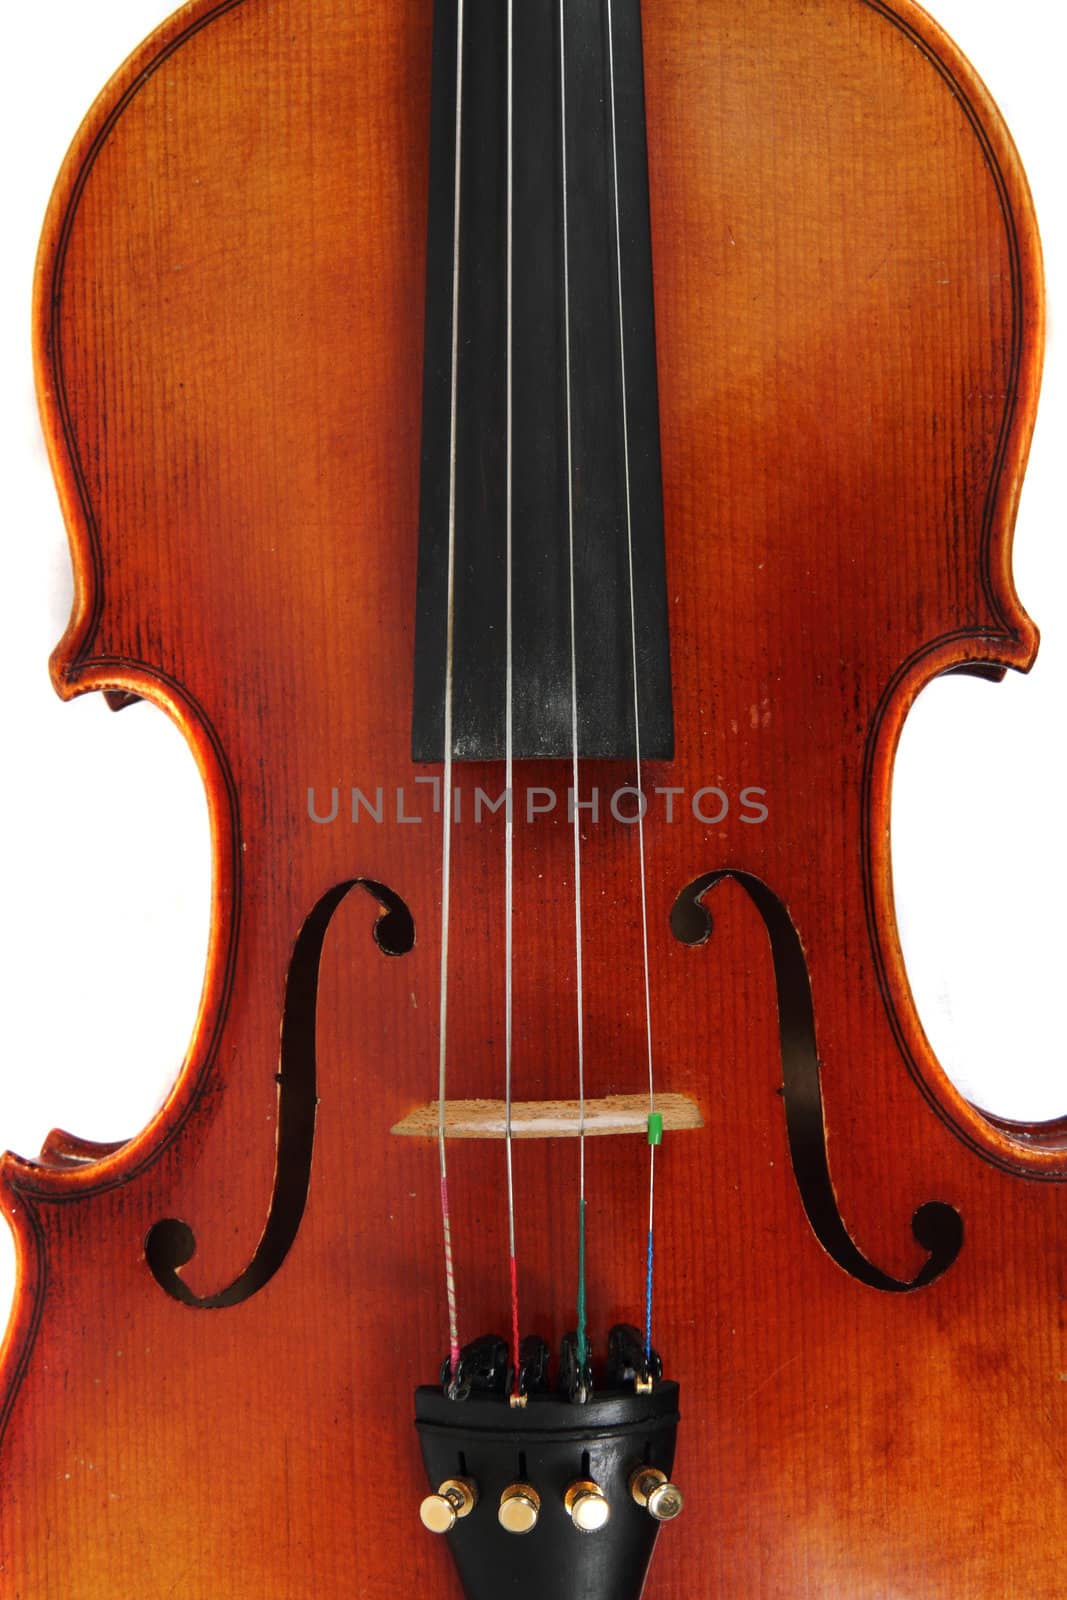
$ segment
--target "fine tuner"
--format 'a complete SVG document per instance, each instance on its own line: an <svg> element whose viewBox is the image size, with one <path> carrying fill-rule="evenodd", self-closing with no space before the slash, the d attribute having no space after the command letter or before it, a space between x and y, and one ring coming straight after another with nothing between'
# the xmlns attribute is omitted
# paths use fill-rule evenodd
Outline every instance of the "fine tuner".
<svg viewBox="0 0 1067 1600"><path fill-rule="evenodd" d="M523 1535L532 1531L537 1525L540 1516L541 1500L539 1493L532 1485L525 1483L515 1483L508 1486L501 1494L498 1516L499 1525L509 1533L516 1535Z"/></svg>
<svg viewBox="0 0 1067 1600"><path fill-rule="evenodd" d="M630 1479L630 1492L634 1501L648 1511L655 1520L665 1522L675 1519L684 1508L684 1497L677 1485L670 1481L665 1473L654 1467L643 1466L636 1469Z"/></svg>
<svg viewBox="0 0 1067 1600"><path fill-rule="evenodd" d="M477 1484L469 1478L444 1479L437 1491L423 1499L419 1512L422 1523L431 1533L446 1534L473 1512L480 1498ZM639 1464L628 1477L631 1499L659 1523L672 1520L680 1514L684 1506L683 1494L661 1469ZM598 1481L581 1477L568 1485L562 1497L563 1506L576 1531L593 1534L607 1526L612 1513L611 1503ZM541 1518L542 1498L537 1488L526 1482L512 1482L501 1492L497 1516L498 1523L509 1534L520 1536L533 1532Z"/></svg>
<svg viewBox="0 0 1067 1600"><path fill-rule="evenodd" d="M564 1496L564 1507L578 1532L589 1533L600 1531L607 1525L611 1514L610 1502L599 1484L590 1479L583 1479L570 1484Z"/></svg>
<svg viewBox="0 0 1067 1600"><path fill-rule="evenodd" d="M474 1509L478 1500L477 1486L472 1480L465 1478L450 1478L441 1483L436 1493L425 1497L420 1508L420 1516L423 1524L429 1531L440 1534L450 1532L458 1520L467 1517Z"/></svg>

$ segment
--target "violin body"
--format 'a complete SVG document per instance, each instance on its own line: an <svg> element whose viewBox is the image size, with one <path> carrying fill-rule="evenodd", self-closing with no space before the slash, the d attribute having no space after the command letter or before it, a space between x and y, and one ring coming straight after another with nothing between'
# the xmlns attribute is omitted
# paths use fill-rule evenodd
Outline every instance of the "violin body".
<svg viewBox="0 0 1067 1600"><path fill-rule="evenodd" d="M203 772L214 841L214 916L202 1006L181 1076L152 1124L115 1148L56 1133L36 1160L4 1157L0 1187L18 1247L18 1301L0 1367L0 1588L14 1600L460 1596L446 1553L416 1520L426 1485L411 1424L411 1391L436 1377L444 1349L434 1146L392 1130L436 1095L441 839L411 748L433 10L430 0L198 0L166 23L113 79L74 143L48 217L39 270L36 331L41 410L71 539L77 602L52 667L58 693L147 698L178 722ZM1065 1137L993 1122L960 1097L931 1054L911 998L893 918L888 804L894 751L910 703L939 673L1029 668L1038 638L1012 587L1009 546L1037 400L1044 324L1039 246L1025 179L999 115L959 50L910 0L656 0L643 8L644 65L675 758L647 764L645 788L662 790L647 819L651 987L661 1088L698 1107L700 1126L666 1135L658 1173L657 1340L683 1395L676 1472L690 1506L658 1542L649 1600L801 1595L828 1600L1049 1600L1063 1592ZM516 828L515 1083L523 1099L564 1103L575 1095L572 834L562 805ZM583 782L606 798L583 851L587 1092L600 1098L642 1091L641 943L633 828L606 805L627 771L608 759L584 763ZM499 965L501 818L455 828L451 1094L498 1098L504 994ZM640 1318L646 1149L639 1138L589 1141L589 1306L593 1330ZM556 1342L572 1317L574 1140L515 1144L524 1305L531 1325ZM485 1138L451 1146L452 1211L462 1314L471 1335L508 1317L501 1143ZM462 805L502 784L491 762L454 770ZM63 931L58 976L93 926L78 907ZM559 789L559 762L523 763L526 788ZM807 974L818 1055L802 1061ZM283 1025L314 1076L286 1064Z"/></svg>

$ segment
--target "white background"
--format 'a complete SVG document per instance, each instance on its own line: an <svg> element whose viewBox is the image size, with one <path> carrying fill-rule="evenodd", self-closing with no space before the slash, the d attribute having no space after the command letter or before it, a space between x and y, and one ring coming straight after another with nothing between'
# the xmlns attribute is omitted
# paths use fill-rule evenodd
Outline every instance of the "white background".
<svg viewBox="0 0 1067 1600"><path fill-rule="evenodd" d="M0 109L8 166L0 272L0 441L5 518L0 635L5 690L0 719L8 775L0 793L0 855L5 885L2 960L5 1023L0 1064L0 1145L33 1154L53 1124L96 1139L127 1137L148 1119L179 1065L197 1004L205 949L209 876L206 812L195 768L179 737L161 715L144 705L115 717L95 695L63 707L50 690L45 662L65 623L71 594L65 538L37 425L29 355L29 304L33 256L49 189L79 119L112 70L161 16L160 0L42 0L13 8L5 23L7 55ZM1043 0L936 0L937 15L972 58L1004 110L1030 172L1046 247L1051 317L1045 398L1017 535L1016 566L1020 595L1045 635L1035 673L995 686L962 678L943 680L924 695L906 730L895 787L894 849L899 915L919 1010L946 1069L977 1102L1006 1114L1033 1119L1067 1113L1063 1028L1065 871L1062 706L1067 683L1067 615L1061 508L1067 489L1067 228L1060 7ZM0 1228L0 1322L10 1294L11 1254L6 1230Z"/></svg>

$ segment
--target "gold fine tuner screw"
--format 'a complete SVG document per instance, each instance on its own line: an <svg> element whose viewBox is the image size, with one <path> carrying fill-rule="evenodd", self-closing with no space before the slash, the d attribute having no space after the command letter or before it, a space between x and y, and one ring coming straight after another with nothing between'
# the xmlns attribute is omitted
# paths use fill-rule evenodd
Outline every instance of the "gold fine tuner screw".
<svg viewBox="0 0 1067 1600"><path fill-rule="evenodd" d="M631 1475L629 1482L631 1496L638 1505L647 1510L652 1517L661 1522L672 1520L680 1514L684 1506L684 1497L678 1487L667 1479L666 1474L659 1469L647 1466L639 1466Z"/></svg>
<svg viewBox="0 0 1067 1600"><path fill-rule="evenodd" d="M476 1484L468 1478L449 1478L442 1483L437 1492L426 1497L420 1505L420 1518L424 1526L433 1533L442 1534L450 1532L458 1520L468 1516L477 1504L478 1492Z"/></svg>
<svg viewBox="0 0 1067 1600"><path fill-rule="evenodd" d="M570 1485L564 1494L564 1506L574 1525L581 1533L597 1532L607 1524L611 1513L610 1505L601 1487L592 1480L577 1480Z"/></svg>
<svg viewBox="0 0 1067 1600"><path fill-rule="evenodd" d="M539 1493L529 1484L518 1482L510 1485L502 1492L498 1514L499 1523L509 1534L524 1535L533 1531L539 1520L541 1502Z"/></svg>

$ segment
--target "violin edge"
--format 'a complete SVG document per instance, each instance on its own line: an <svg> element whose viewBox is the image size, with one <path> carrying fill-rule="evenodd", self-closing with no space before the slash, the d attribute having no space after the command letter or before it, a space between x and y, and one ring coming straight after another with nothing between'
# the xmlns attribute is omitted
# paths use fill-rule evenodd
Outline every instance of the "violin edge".
<svg viewBox="0 0 1067 1600"><path fill-rule="evenodd" d="M37 1159L10 1152L0 1154L0 1192L54 1198L89 1193L128 1181L172 1141L191 1112L212 1061L212 1043L225 1012L237 938L235 908L240 904L240 827L235 786L224 753L205 714L182 688L149 662L92 653L103 606L99 537L83 482L65 404L57 343L56 313L60 305L67 246L83 192L97 155L136 93L179 47L215 20L245 4L247 0L189 0L163 19L126 57L93 100L73 136L52 189L44 219L34 272L32 315L32 358L40 423L67 536L74 590L69 620L48 661L53 688L64 702L94 692L146 700L174 722L198 766L209 814L212 866L210 932L200 1001L188 1044L168 1095L153 1116L133 1137L74 1164L49 1161L51 1134Z"/></svg>
<svg viewBox="0 0 1067 1600"><path fill-rule="evenodd" d="M1047 329L1043 251L1033 196L1019 150L993 94L967 55L931 14L913 0L861 0L868 8L897 19L957 95L985 152L997 189L1012 248L1015 282L1014 385L1007 397L997 460L987 497L981 547L981 577L992 615L988 625L966 628L933 640L903 663L886 687L868 733L865 763L864 882L869 935L884 1006L907 1070L930 1106L957 1138L983 1159L1016 1176L1049 1181L1067 1181L1067 1151L1052 1141L1034 1138L1030 1126L1014 1131L1001 1120L988 1118L955 1087L935 1054L920 1017L906 969L895 912L890 844L892 785L896 754L906 717L921 691L937 677L960 671L1030 672L1038 653L1040 633L1018 594L1013 567L1014 537L1041 393Z"/></svg>
<svg viewBox="0 0 1067 1600"><path fill-rule="evenodd" d="M187 0L144 38L118 66L86 111L66 151L46 208L34 270L31 320L32 356L38 413L68 539L74 588L71 616L49 659L50 676L57 694L64 700L95 690L142 696L141 663L121 663L107 681L88 673L95 664L89 659L102 603L98 536L80 478L65 407L56 343L56 314L59 308L67 246L82 194L97 154L136 93L183 43L217 18L245 4L247 0Z"/></svg>

